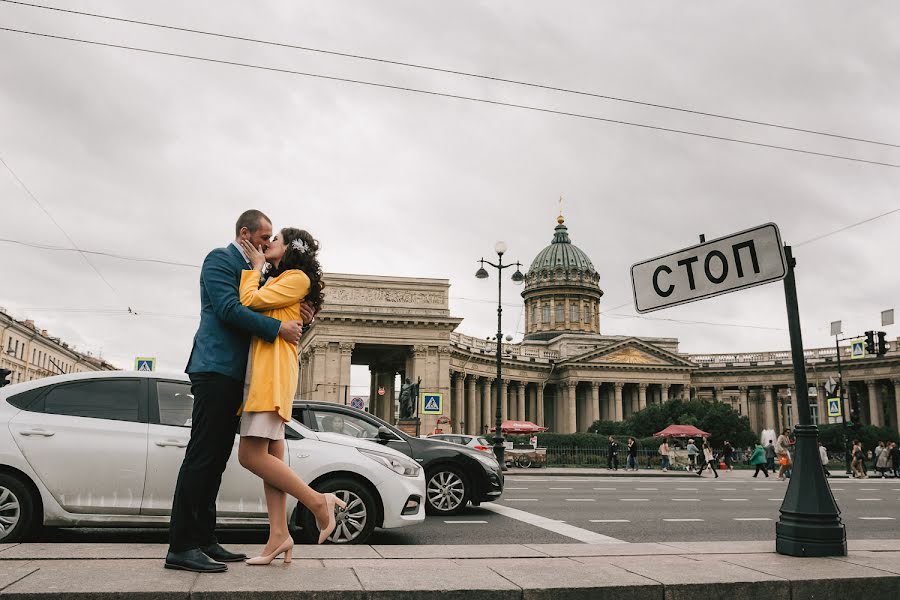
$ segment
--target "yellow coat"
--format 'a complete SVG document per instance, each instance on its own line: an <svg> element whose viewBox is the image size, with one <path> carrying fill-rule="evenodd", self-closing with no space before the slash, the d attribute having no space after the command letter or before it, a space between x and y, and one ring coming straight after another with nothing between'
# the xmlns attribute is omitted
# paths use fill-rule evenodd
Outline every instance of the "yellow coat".
<svg viewBox="0 0 900 600"><path fill-rule="evenodd" d="M253 336L250 348L250 370L249 389L242 410L249 412L260 412L277 411L285 422L291 420L291 410L298 383L298 348L278 336L273 344ZM260 273L254 270L243 270L240 285L240 300L243 305L272 318L283 321L300 320L300 304L309 292L311 283L307 275L301 270L292 269L284 272L277 277L268 281L262 288L258 288Z"/></svg>

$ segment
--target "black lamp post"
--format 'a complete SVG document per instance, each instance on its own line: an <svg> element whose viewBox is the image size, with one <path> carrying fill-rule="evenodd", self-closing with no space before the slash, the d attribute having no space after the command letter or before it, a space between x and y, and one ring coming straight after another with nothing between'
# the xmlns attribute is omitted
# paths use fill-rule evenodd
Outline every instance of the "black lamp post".
<svg viewBox="0 0 900 600"><path fill-rule="evenodd" d="M495 244L495 250L498 255L498 263L496 264L480 259L481 266L476 273L476 278L485 279L489 276L483 265L487 264L498 270L498 306L497 310L498 320L498 327L496 339L496 366L497 370L496 385L496 401L494 447L494 451L501 469L506 470L504 456L504 438L502 434L502 400L501 396L502 378L502 296L502 270L512 266L518 267L512 277L512 281L517 284L521 284L524 280L524 276L520 270L521 264L517 262L503 265L503 255L507 249L506 242L500 241Z"/></svg>

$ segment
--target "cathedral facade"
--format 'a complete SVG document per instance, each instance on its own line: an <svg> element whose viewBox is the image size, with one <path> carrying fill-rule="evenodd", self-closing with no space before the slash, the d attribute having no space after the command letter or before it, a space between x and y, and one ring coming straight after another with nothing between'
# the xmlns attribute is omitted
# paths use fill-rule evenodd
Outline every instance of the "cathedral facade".
<svg viewBox="0 0 900 600"><path fill-rule="evenodd" d="M421 380L421 393L441 395L441 414L421 414L423 429L483 434L493 424L498 393L503 419L528 420L562 433L583 432L597 419L619 421L651 404L672 400L704 398L726 403L748 418L754 431L792 426L796 422L798 393L807 393L814 423L828 423L826 382L839 380L835 347L805 350L809 390L795 390L791 357L789 350L730 354L681 354L677 339L602 335L600 278L588 256L572 242L563 218L558 218L551 243L537 254L524 277L525 335L522 343L502 345L502 381L496 383L496 341L467 336L454 331L462 320L449 315L449 280L327 274L327 305L301 343L300 397L345 403L350 389L350 364L368 364L371 374L370 411L392 422L396 413L396 377ZM841 348L845 397L859 400L864 422L897 428L900 411L900 353L895 339L888 354L849 361L849 348ZM849 400L842 407L849 418Z"/></svg>

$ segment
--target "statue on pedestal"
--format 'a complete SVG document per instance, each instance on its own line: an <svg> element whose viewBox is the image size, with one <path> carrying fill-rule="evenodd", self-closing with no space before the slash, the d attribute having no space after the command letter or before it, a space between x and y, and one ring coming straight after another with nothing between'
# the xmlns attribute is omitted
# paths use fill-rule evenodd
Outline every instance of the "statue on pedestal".
<svg viewBox="0 0 900 600"><path fill-rule="evenodd" d="M408 419L414 417L415 407L415 402L417 401L419 393L418 392L421 379L419 378L416 384L412 384L409 378L407 377L401 387L398 399L400 411L399 415L401 419Z"/></svg>

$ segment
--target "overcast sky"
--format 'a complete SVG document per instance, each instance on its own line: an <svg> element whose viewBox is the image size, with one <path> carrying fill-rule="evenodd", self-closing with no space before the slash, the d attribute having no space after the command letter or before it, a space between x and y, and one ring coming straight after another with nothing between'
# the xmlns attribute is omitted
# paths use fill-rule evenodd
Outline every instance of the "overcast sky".
<svg viewBox="0 0 900 600"><path fill-rule="evenodd" d="M0 154L79 248L198 265L209 250L229 243L237 214L248 208L260 208L281 226L305 227L320 239L326 271L450 279L451 313L464 319L459 331L482 338L495 330L496 281L474 279L477 258L492 256L495 240L506 240L509 258L527 263L552 239L560 194L571 239L590 256L601 277L603 334L676 337L685 353L789 349L782 285L774 284L637 318L631 302L630 264L709 239L771 221L778 224L786 242L797 244L900 206L898 169L499 106L0 32ZM716 2L355 1L47 1L54 6L484 74L900 144L900 6L895 2ZM129 369L135 356L157 356L162 370L183 370L198 320L198 269L91 256L106 285L78 253L39 249L1 241L0 306L81 348ZM483 98L898 164L900 148L823 137L605 100L282 48L218 39L0 3L0 26ZM879 312L899 304L900 212L795 249L805 346L829 346L829 321L843 319L846 334L880 327ZM0 165L0 239L62 247L72 243ZM524 328L520 288L504 283L504 329L520 338Z"/></svg>

